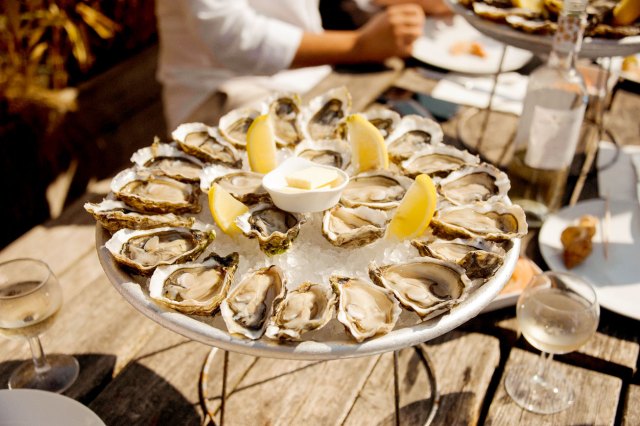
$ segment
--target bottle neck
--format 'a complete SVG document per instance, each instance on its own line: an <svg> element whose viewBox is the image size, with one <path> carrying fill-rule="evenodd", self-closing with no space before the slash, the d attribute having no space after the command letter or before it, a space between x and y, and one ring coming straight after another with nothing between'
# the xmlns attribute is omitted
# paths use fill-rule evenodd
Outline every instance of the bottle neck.
<svg viewBox="0 0 640 426"><path fill-rule="evenodd" d="M553 67L568 70L575 67L579 50L580 52L586 21L586 0L565 0L563 11L559 17L556 32L553 39L552 48L549 57L548 64Z"/></svg>

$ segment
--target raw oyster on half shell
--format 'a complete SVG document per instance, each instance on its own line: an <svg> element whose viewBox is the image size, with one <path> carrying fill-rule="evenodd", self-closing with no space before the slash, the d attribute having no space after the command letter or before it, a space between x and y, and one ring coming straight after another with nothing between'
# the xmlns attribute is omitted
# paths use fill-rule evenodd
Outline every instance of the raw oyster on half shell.
<svg viewBox="0 0 640 426"><path fill-rule="evenodd" d="M356 278L333 275L329 278L331 284L338 296L338 311L337 318L356 341L361 342L368 338L388 333L394 328L401 312L401 308L391 292L381 287L377 287L371 283L360 278Z"/></svg>
<svg viewBox="0 0 640 426"><path fill-rule="evenodd" d="M239 334L253 340L260 338L264 333L268 320L271 316L275 304L285 296L285 279L282 270L274 264L268 267L249 272L242 279L230 292L228 296L220 306L221 314L229 332L235 334Z"/></svg>
<svg viewBox="0 0 640 426"><path fill-rule="evenodd" d="M425 146L420 152L417 152L409 158L401 163L401 168L406 175L414 178L420 174L427 174L433 177L443 177L454 171L459 169L466 165L476 165L480 163L479 157L471 154L467 151L460 150L450 145Z"/></svg>
<svg viewBox="0 0 640 426"><path fill-rule="evenodd" d="M262 203L250 207L250 210L246 213L237 217L235 223L241 230L246 237L258 239L260 248L264 253L270 256L282 253L288 249L293 241L297 236L301 226L306 221L303 215L287 212L282 210L271 204L266 203Z"/></svg>
<svg viewBox="0 0 640 426"><path fill-rule="evenodd" d="M387 139L387 148L390 160L394 162L399 163L407 159L417 152L421 151L426 147L430 145L437 145L441 143L443 139L443 132L439 124L432 120L418 115L407 115L402 118L399 124L394 131Z"/></svg>
<svg viewBox="0 0 640 426"><path fill-rule="evenodd" d="M411 259L407 262L377 267L374 262L370 266L369 271L371 279L379 285L391 291L403 306L415 312L423 319L434 316L449 309L458 303L464 298L471 283L463 268L454 263L426 257Z"/></svg>
<svg viewBox="0 0 640 426"><path fill-rule="evenodd" d="M304 141L297 145L295 151L295 155L313 162L323 165L330 166L345 170L351 161L351 149L348 143L343 140L337 139L328 139L319 141Z"/></svg>
<svg viewBox="0 0 640 426"><path fill-rule="evenodd" d="M495 167L486 163L483 163L478 166L467 166L452 172L445 178L439 181L438 186L439 191L447 200L456 205L469 204L476 202L485 202L489 203L501 200L506 197L510 186L510 181L506 174Z"/></svg>
<svg viewBox="0 0 640 426"><path fill-rule="evenodd" d="M269 202L270 196L262 184L263 175L259 173L245 170L232 169L218 165L214 165L203 168L201 175L200 187L203 192L207 193L212 185L216 183L232 195L236 199L246 204L254 204L260 202Z"/></svg>
<svg viewBox="0 0 640 426"><path fill-rule="evenodd" d="M308 282L304 282L297 289L287 292L285 297L277 304L267 326L265 334L268 338L275 339L299 341L304 333L322 328L333 318L337 298L331 287L327 285Z"/></svg>
<svg viewBox="0 0 640 426"><path fill-rule="evenodd" d="M397 207L413 181L413 180L404 176L385 171L372 171L359 174L350 178L349 182L341 195L341 203L348 207L366 206L372 208L387 210Z"/></svg>
<svg viewBox="0 0 640 426"><path fill-rule="evenodd" d="M329 91L312 99L307 106L303 108L300 117L300 126L306 139L317 141L327 139L334 139L339 137L339 123L350 114L351 108L351 96L346 87L339 87Z"/></svg>
<svg viewBox="0 0 640 426"><path fill-rule="evenodd" d="M504 249L494 242L488 241L480 238L468 239L459 238L452 240L447 240L435 238L419 240L411 241L412 245L416 248L421 256L427 256L446 261L453 262L464 268L467 276L472 280L480 278L486 279L494 275L497 269L503 264L506 253Z"/></svg>
<svg viewBox="0 0 640 426"><path fill-rule="evenodd" d="M238 148L245 149L246 147L246 138L249 127L253 122L261 113L260 111L254 108L240 108L231 111L220 118L218 129L221 135L229 142Z"/></svg>
<svg viewBox="0 0 640 426"><path fill-rule="evenodd" d="M525 236L528 228L524 211L517 205L508 205L498 202L485 204L479 203L468 205L447 207L437 210L431 222L431 226L435 234L444 238L472 238L479 237L495 241L502 241Z"/></svg>
<svg viewBox="0 0 640 426"><path fill-rule="evenodd" d="M302 135L299 128L298 119L301 109L300 97L297 94L285 93L274 95L271 99L267 100L268 109L273 127L276 143L282 147L294 145L298 143L302 140Z"/></svg>
<svg viewBox="0 0 640 426"><path fill-rule="evenodd" d="M149 282L149 294L151 298L173 309L187 314L206 315L212 314L219 306L222 301L226 296L239 262L239 254L235 252L225 257L221 257L213 252L201 262L196 262L164 266L157 266Z"/></svg>
<svg viewBox="0 0 640 426"><path fill-rule="evenodd" d="M224 164L231 167L239 168L243 165L241 158L234 146L224 139L216 128L210 127L202 123L185 123L177 127L172 133L172 137L183 151L196 157L205 162Z"/></svg>
<svg viewBox="0 0 640 426"><path fill-rule="evenodd" d="M322 234L333 245L346 248L361 247L369 244L383 236L386 229L388 217L386 212L378 209L374 209L364 206L353 208L346 207L338 203L336 206L324 212L322 223Z"/></svg>
<svg viewBox="0 0 640 426"><path fill-rule="evenodd" d="M191 217L176 215L172 213L162 214L146 214L137 210L118 200L105 199L99 203L85 203L84 208L88 212L106 229L112 233L124 228L135 229L147 229L161 227L191 227L194 223L195 219Z"/></svg>
<svg viewBox="0 0 640 426"><path fill-rule="evenodd" d="M140 168L144 168L149 170L156 174L167 176L181 181L190 182L199 182L200 172L204 165L200 160L176 148L175 144L160 143L157 139L151 146L145 148L141 148L132 155L131 161L137 164Z"/></svg>
<svg viewBox="0 0 640 426"><path fill-rule="evenodd" d="M143 169L125 169L116 175L111 182L111 190L117 198L140 211L152 213L176 213L199 212L201 207L199 200L200 191L197 186L164 176L158 176Z"/></svg>
<svg viewBox="0 0 640 426"><path fill-rule="evenodd" d="M377 128L385 139L391 135L401 122L401 116L397 112L387 108L376 108L363 113L362 115Z"/></svg>
<svg viewBox="0 0 640 426"><path fill-rule="evenodd" d="M119 264L134 270L143 275L150 275L157 266L186 262L194 259L215 239L215 232L211 226L196 222L192 228L180 227L166 227L143 230L120 229L104 245Z"/></svg>

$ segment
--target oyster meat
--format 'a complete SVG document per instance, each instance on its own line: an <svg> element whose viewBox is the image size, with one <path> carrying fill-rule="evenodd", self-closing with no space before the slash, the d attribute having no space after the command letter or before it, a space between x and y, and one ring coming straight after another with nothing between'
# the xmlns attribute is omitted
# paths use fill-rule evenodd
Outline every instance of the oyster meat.
<svg viewBox="0 0 640 426"><path fill-rule="evenodd" d="M299 95L295 94L285 94L276 94L271 100L267 101L268 108L273 126L276 142L281 147L294 145L298 143L302 140L301 132L298 126L298 118L301 108Z"/></svg>
<svg viewBox="0 0 640 426"><path fill-rule="evenodd" d="M396 112L387 108L376 108L363 113L362 115L377 128L385 139L391 135L401 122L401 116Z"/></svg>
<svg viewBox="0 0 640 426"><path fill-rule="evenodd" d="M322 328L333 318L337 298L331 287L327 285L305 282L293 291L287 292L285 298L281 300L275 308L275 313L270 319L265 332L266 338L299 341L304 333Z"/></svg>
<svg viewBox="0 0 640 426"><path fill-rule="evenodd" d="M84 208L88 212L106 229L112 233L124 228L137 229L147 229L161 227L191 227L194 223L195 219L193 217L181 216L171 213L163 214L146 214L134 209L121 201L105 199L99 203L85 203Z"/></svg>
<svg viewBox="0 0 640 426"><path fill-rule="evenodd" d="M175 144L169 144L161 143L157 140L149 147L143 148L135 152L131 157L131 161L137 164L140 168L144 168L149 170L156 174L167 176L179 180L187 182L198 182L203 163L198 159L176 148Z"/></svg>
<svg viewBox="0 0 640 426"><path fill-rule="evenodd" d="M271 316L275 304L284 297L285 289L285 279L282 270L274 264L268 267L249 272L230 292L228 296L220 306L221 314L230 333L238 334L253 340L260 338L264 333L268 320Z"/></svg>
<svg viewBox="0 0 640 426"><path fill-rule="evenodd" d="M300 117L300 125L306 138L313 141L317 141L327 139L334 139L339 136L339 123L348 116L351 110L351 96L346 87L338 87L329 91L312 99L307 106L303 108Z"/></svg>
<svg viewBox="0 0 640 426"><path fill-rule="evenodd" d="M341 195L341 203L348 207L352 207L365 206L378 209L388 210L397 207L411 184L413 180L404 176L384 171L373 171L369 172L364 172L350 178L349 182Z"/></svg>
<svg viewBox="0 0 640 426"><path fill-rule="evenodd" d="M323 213L322 233L329 242L334 245L346 248L361 247L371 243L384 235L388 218L385 211L362 206L351 208L338 204Z"/></svg>
<svg viewBox="0 0 640 426"><path fill-rule="evenodd" d="M445 178L440 181L438 185L439 191L447 200L456 205L469 204L475 202L493 202L498 201L506 197L510 186L510 181L506 174L495 167L483 162L478 166L467 166L451 173Z"/></svg>
<svg viewBox="0 0 640 426"><path fill-rule="evenodd" d="M443 133L439 124L432 120L418 115L408 115L403 117L399 124L392 134L387 139L387 147L390 160L394 162L399 163L411 157L413 154L422 150L429 145L437 145L441 143L443 139Z"/></svg>
<svg viewBox="0 0 640 426"><path fill-rule="evenodd" d="M388 290L376 286L371 283L360 278L356 278L333 275L329 278L331 284L338 296L338 311L337 318L356 341L361 342L368 338L388 333L394 328L401 312L398 302Z"/></svg>
<svg viewBox="0 0 640 426"><path fill-rule="evenodd" d="M213 253L202 261L175 265L159 266L154 271L149 283L149 294L151 298L168 307L187 314L210 315L215 311L226 296L239 262L239 255L235 252L225 257L221 257Z"/></svg>
<svg viewBox="0 0 640 426"><path fill-rule="evenodd" d="M495 271L502 265L506 254L505 250L496 243L479 238L446 240L435 238L421 240L415 240L411 241L412 245L417 249L421 256L427 256L446 261L453 262L464 268L467 276L471 279L486 279L494 275Z"/></svg>
<svg viewBox="0 0 640 426"><path fill-rule="evenodd" d="M233 169L217 165L213 165L203 168L201 176L201 190L207 193L212 185L216 183L232 195L233 197L246 204L254 204L260 202L269 202L270 196L262 184L263 174L250 171Z"/></svg>
<svg viewBox="0 0 640 426"><path fill-rule="evenodd" d="M242 161L239 154L235 148L220 135L218 129L210 127L202 123L187 123L179 125L172 133L172 137L183 151L196 157L205 162L219 163L238 168L242 167Z"/></svg>
<svg viewBox="0 0 640 426"><path fill-rule="evenodd" d="M255 108L240 108L231 111L220 118L218 128L221 135L229 142L235 146L242 149L246 149L246 136L249 128L253 121L262 113Z"/></svg>
<svg viewBox="0 0 640 426"><path fill-rule="evenodd" d="M241 230L246 237L258 239L260 248L264 253L270 256L285 252L290 246L292 242L297 236L301 226L305 221L304 216L297 214L287 212L279 209L272 204L262 203L250 207L250 211L237 217L235 223Z"/></svg>
<svg viewBox="0 0 640 426"><path fill-rule="evenodd" d="M471 283L463 268L454 263L426 257L411 259L407 262L377 267L373 262L370 266L370 277L379 285L391 291L403 306L414 311L422 318L432 317L449 309L458 303L464 298Z"/></svg>
<svg viewBox="0 0 640 426"><path fill-rule="evenodd" d="M201 207L199 201L200 189L194 185L164 176L157 176L147 170L125 169L116 175L111 182L111 190L117 198L140 211L151 213L176 213L199 212Z"/></svg>
<svg viewBox="0 0 640 426"><path fill-rule="evenodd" d="M350 163L351 159L351 149L348 143L342 140L336 139L328 139L319 141L305 141L296 146L295 155L308 160L322 165L326 165L345 170Z"/></svg>
<svg viewBox="0 0 640 426"><path fill-rule="evenodd" d="M196 222L192 228L178 227L166 227L143 230L120 229L104 245L118 263L144 275L150 275L157 266L186 262L194 259L215 239L215 231L208 225Z"/></svg>
<svg viewBox="0 0 640 426"><path fill-rule="evenodd" d="M467 151L460 150L452 146L445 145L426 146L422 151L416 153L406 160L401 163L401 168L405 174L414 178L420 174L427 174L433 177L443 177L456 170L466 165L476 165L480 163L479 157L471 154Z"/></svg>
<svg viewBox="0 0 640 426"><path fill-rule="evenodd" d="M468 205L447 207L436 211L431 223L432 228L435 234L444 238L454 238L458 237L469 238L479 237L494 241L503 241L525 236L528 228L524 212L519 205L508 205L498 202L485 204L479 203Z"/></svg>

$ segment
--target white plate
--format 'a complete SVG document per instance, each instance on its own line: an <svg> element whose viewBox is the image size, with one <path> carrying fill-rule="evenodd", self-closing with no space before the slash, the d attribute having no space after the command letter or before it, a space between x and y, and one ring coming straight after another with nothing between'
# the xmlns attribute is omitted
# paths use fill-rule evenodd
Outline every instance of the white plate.
<svg viewBox="0 0 640 426"><path fill-rule="evenodd" d="M104 422L93 412L87 407L73 399L59 394L39 390L25 389L17 389L15 390L0 390L0 425L20 426L46 425L51 426L105 426Z"/></svg>
<svg viewBox="0 0 640 426"><path fill-rule="evenodd" d="M608 259L604 258L601 227L599 223L593 239L593 251L585 261L569 271L584 277L595 286L600 305L610 310L635 319L640 320L640 252L640 207L637 203L624 201L610 201L611 218L609 232ZM561 232L570 224L584 214L590 214L601 218L604 214L605 206L604 201L597 199L579 203L572 207L568 207L550 216L542 226L539 236L539 244L542 255L551 270L558 271L567 271L562 260L562 246L560 240Z"/></svg>
<svg viewBox="0 0 640 426"><path fill-rule="evenodd" d="M471 10L459 4L457 0L446 0L447 4L452 8L455 13L465 18L469 24L485 35L510 45L538 53L545 53L550 50L552 43L552 36L546 35L529 34L515 29L506 24L497 23L483 18L477 15ZM631 55L637 53L640 49L640 36L635 36L619 39L610 39L585 37L579 54L580 58L593 58Z"/></svg>
<svg viewBox="0 0 640 426"><path fill-rule="evenodd" d="M495 73L498 69L503 44L482 34L467 23L463 17L456 15L446 18L426 18L424 29L424 35L414 42L413 56L425 63L445 69L453 71L471 74L484 74ZM532 53L521 49L510 47L506 53L501 71L511 71L521 68L531 59ZM468 54L454 55L450 53L450 49L453 44L462 41L475 41L480 43L485 49L487 56L483 58Z"/></svg>

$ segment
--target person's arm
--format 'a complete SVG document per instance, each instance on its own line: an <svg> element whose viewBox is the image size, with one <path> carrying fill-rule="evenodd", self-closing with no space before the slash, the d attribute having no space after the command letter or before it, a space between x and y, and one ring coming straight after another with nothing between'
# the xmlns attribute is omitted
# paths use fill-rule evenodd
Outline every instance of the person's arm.
<svg viewBox="0 0 640 426"><path fill-rule="evenodd" d="M292 67L297 67L327 64L347 64L364 62L381 61L393 56L406 57L411 54L412 44L422 33L424 21L424 14L420 8L413 4L404 4L390 7L372 17L369 22L359 29L354 31L327 31L318 34L304 33L292 63Z"/></svg>
<svg viewBox="0 0 640 426"><path fill-rule="evenodd" d="M421 6L424 11L427 15L433 15L437 16L444 15L448 15L452 14L452 10L447 6L444 0L373 0L374 4L383 7L388 7L394 5L400 4L413 3Z"/></svg>

